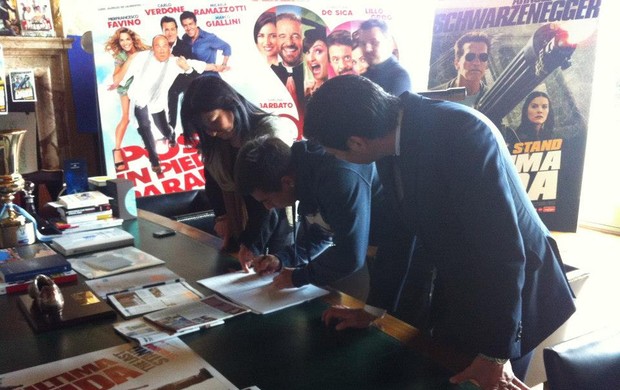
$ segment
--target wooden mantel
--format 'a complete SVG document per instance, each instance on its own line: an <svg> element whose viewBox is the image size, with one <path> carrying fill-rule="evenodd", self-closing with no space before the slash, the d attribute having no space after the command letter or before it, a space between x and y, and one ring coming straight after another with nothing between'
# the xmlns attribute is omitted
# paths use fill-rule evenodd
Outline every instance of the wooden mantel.
<svg viewBox="0 0 620 390"><path fill-rule="evenodd" d="M35 81L37 100L35 104L37 121L39 153L41 157L40 164L42 169L61 169L62 161L72 155L70 148L71 134L75 133L75 122L68 63L68 51L72 46L73 40L66 38L12 37L0 37L0 43L3 47L5 62L5 72L14 69L33 69L35 76Z"/></svg>

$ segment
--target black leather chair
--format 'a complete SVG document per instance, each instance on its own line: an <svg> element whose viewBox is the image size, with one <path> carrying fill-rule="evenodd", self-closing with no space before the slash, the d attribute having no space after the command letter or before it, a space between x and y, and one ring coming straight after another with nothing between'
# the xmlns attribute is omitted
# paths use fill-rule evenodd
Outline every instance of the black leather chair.
<svg viewBox="0 0 620 390"><path fill-rule="evenodd" d="M215 215L210 206L204 190L202 189L167 194L146 196L137 198L137 208L149 211L192 226L212 234L214 234Z"/></svg>
<svg viewBox="0 0 620 390"><path fill-rule="evenodd" d="M543 356L547 379L547 390L603 390L620 389L620 327L610 327L595 331L544 349Z"/></svg>

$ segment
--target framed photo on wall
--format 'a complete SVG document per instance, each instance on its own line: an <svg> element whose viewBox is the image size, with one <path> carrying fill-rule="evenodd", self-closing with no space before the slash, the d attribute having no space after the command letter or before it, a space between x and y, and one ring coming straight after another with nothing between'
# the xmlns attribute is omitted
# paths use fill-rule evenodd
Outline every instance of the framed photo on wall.
<svg viewBox="0 0 620 390"><path fill-rule="evenodd" d="M18 18L18 13L16 5L16 0L0 0L0 17L1 21L0 28L0 35L5 36L11 36L20 35L20 30Z"/></svg>
<svg viewBox="0 0 620 390"><path fill-rule="evenodd" d="M52 15L50 0L30 0L32 1L20 3L17 10L18 11L22 37L23 36L38 37L55 37L54 25Z"/></svg>
<svg viewBox="0 0 620 390"><path fill-rule="evenodd" d="M26 70L13 70L9 72L9 79L11 84L12 98L12 102L23 102L27 101L31 102L36 101L36 94L34 73L32 69Z"/></svg>

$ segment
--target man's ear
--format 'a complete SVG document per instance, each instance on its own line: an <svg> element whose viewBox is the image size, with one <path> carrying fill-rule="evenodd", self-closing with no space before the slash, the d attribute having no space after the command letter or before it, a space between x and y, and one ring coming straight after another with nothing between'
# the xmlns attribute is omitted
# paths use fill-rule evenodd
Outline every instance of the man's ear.
<svg viewBox="0 0 620 390"><path fill-rule="evenodd" d="M358 152L363 151L365 150L367 146L367 142L365 138L357 136L350 136L347 140L346 144L348 149L353 152Z"/></svg>
<svg viewBox="0 0 620 390"><path fill-rule="evenodd" d="M296 187L295 186L295 180L293 176L289 175L285 175L280 179L282 191L283 190L284 190Z"/></svg>

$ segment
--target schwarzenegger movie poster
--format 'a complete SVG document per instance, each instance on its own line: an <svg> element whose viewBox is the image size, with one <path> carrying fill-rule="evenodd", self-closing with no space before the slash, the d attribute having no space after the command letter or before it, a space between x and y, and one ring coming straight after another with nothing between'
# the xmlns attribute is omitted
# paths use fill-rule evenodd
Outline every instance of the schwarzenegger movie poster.
<svg viewBox="0 0 620 390"><path fill-rule="evenodd" d="M465 87L469 95L459 102L473 107L488 116L503 133L506 144L529 196L540 216L550 230L563 231L576 231L577 223L594 65L598 18L602 9L602 0L513 0L473 1L464 6L462 1L441 0L435 15L429 76L429 89L444 89L454 87Z"/></svg>
<svg viewBox="0 0 620 390"><path fill-rule="evenodd" d="M208 2L201 0L172 0L157 2L150 0L107 0L98 2L93 24L93 41L106 168L108 175L130 179L135 185L137 197L204 188L205 182L202 159L191 140L184 140L180 110L184 93L176 88L176 77L187 76L183 70L179 71L174 61L163 66L145 58L144 51L148 52L156 35L166 33L170 42L197 34L207 34L208 44L190 54L191 58L209 64L201 77L220 77L251 102L263 109L286 119L300 140L303 136L303 118L305 102L322 82L339 74L364 72L362 56L354 57L356 31L362 22L369 19L379 19L387 23L397 46L399 39L411 39L403 33L416 17L405 16L392 4L381 4L371 1L289 1L247 0ZM345 60L335 65L329 62L327 40L331 34L340 36L338 41ZM196 17L194 28L181 24L180 16L185 11L191 11ZM405 62L417 53L394 50L405 69L411 69ZM276 30L276 20L286 19L285 14L289 15L288 31ZM176 22L176 35L170 28L169 19L162 26L162 18L171 18ZM287 85L289 72L293 80L293 91ZM429 35L431 12L426 15ZM174 85L177 95L168 93Z"/></svg>

